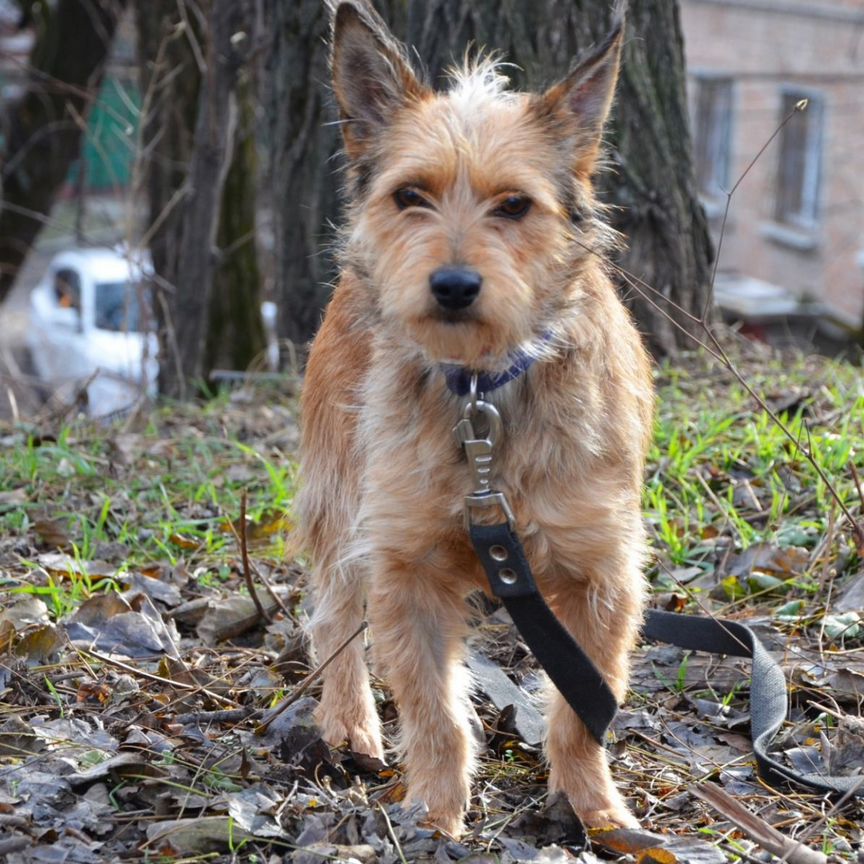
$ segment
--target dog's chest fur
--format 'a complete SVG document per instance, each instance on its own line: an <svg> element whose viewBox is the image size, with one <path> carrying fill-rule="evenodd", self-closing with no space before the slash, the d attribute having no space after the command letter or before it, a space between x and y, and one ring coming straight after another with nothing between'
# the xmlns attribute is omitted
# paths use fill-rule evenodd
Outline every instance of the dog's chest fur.
<svg viewBox="0 0 864 864"><path fill-rule="evenodd" d="M505 493L514 510L530 559L542 583L546 574L561 569L579 572L578 559L606 543L601 533L593 536L592 525L606 521L609 509L625 503L631 508L633 495L638 495L638 470L628 470L629 461L636 467L639 443L622 444L621 426L627 427L628 404L611 369L595 370L581 352L570 350L553 363L534 364L525 374L487 397L501 412L505 430L494 448L493 488ZM442 373L406 347L400 350L387 336L375 337L372 358L363 382L356 455L363 466L362 496L356 532L370 548L395 550L407 560L429 560L438 546L461 547L466 572L450 576L474 585L484 581L462 526L463 501L473 490L471 470L451 431L462 415L465 400L446 391ZM631 416L630 426L640 422Z"/></svg>

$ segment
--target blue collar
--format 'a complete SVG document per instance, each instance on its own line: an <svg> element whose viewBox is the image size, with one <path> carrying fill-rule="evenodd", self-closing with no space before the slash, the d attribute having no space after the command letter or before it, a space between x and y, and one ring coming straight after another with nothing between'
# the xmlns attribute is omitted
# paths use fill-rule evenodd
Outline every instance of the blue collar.
<svg viewBox="0 0 864 864"><path fill-rule="evenodd" d="M453 394L459 397L463 397L469 394L471 378L476 373L478 377L477 384L477 394L487 394L500 388L519 377L528 370L537 358L536 354L520 349L508 356L511 364L506 370L495 373L476 372L466 367L454 364L441 364L448 390ZM551 338L551 334L547 332L542 335L542 341L546 342Z"/></svg>

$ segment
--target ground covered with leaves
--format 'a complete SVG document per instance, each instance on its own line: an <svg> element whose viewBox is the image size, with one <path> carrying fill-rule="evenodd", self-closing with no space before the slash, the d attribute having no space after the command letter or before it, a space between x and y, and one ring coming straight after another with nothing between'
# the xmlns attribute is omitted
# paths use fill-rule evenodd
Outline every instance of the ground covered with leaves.
<svg viewBox="0 0 864 864"><path fill-rule="evenodd" d="M228 393L203 406L160 407L104 427L58 415L0 430L0 860L16 862L169 861L550 862L626 858L659 863L771 860L771 852L791 862L861 861L864 805L790 788L770 789L756 776L749 736L749 662L645 644L635 658L631 693L613 728L609 746L615 775L650 834L597 834L587 847L579 823L562 800L547 800L536 699L542 681L504 611L478 601L469 662L479 683L474 702L482 724L481 762L465 836L452 840L423 825L423 813L401 808L402 774L395 757L387 765L322 743L312 721L317 683L302 634L308 601L304 563L291 558L290 540L297 429L293 395L288 387ZM748 621L761 636L790 681L790 714L773 747L778 758L799 769L856 777L864 765L864 544L848 518L863 520L857 473L864 473L864 389L859 368L826 360L780 357L751 348L738 361L741 373L788 426L789 437L750 399L732 372L696 355L660 372L658 433L646 482L645 507L655 553L650 569L654 606ZM375 687L390 741L397 715L384 683Z"/></svg>

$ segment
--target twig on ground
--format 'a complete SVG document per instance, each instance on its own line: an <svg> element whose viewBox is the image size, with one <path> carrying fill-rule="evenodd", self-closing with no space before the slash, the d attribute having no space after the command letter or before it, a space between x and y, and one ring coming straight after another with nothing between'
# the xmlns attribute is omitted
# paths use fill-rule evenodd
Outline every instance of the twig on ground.
<svg viewBox="0 0 864 864"><path fill-rule="evenodd" d="M246 496L244 491L241 501L241 519L242 529L239 533L230 518L226 519L228 526L241 548L242 564L246 583L256 608L266 622L272 621L269 611L265 610L258 597L251 580L252 572L266 588L274 604L288 617L292 616L291 611L259 569L249 558L246 537Z"/></svg>
<svg viewBox="0 0 864 864"><path fill-rule="evenodd" d="M286 617L290 618L292 614L291 610L287 607L281 596L277 593L267 578L255 564L254 562L250 562L252 571L267 590L272 600L276 604Z"/></svg>
<svg viewBox="0 0 864 864"><path fill-rule="evenodd" d="M328 657L302 681L288 697L265 719L257 726L255 731L257 735L264 735L272 722L292 704L297 701L304 692L316 681L331 662L356 638L368 627L367 622L364 621L355 631L336 648L332 654Z"/></svg>
<svg viewBox="0 0 864 864"><path fill-rule="evenodd" d="M376 802L384 819L389 837L393 843L396 851L402 864L408 864L407 860L396 835L391 822L384 806L380 802Z"/></svg>
<svg viewBox="0 0 864 864"><path fill-rule="evenodd" d="M247 534L247 496L244 489L241 498L241 504L239 538L244 579L250 595L261 618L268 623L273 620L259 599L252 577L248 553Z"/></svg>
<svg viewBox="0 0 864 864"><path fill-rule="evenodd" d="M859 475L853 460L850 458L849 463L850 469L858 494L862 507L864 507L864 491L862 491L862 486ZM860 532L857 536L858 542L858 547L857 551L859 556L864 557L864 537Z"/></svg>
<svg viewBox="0 0 864 864"><path fill-rule="evenodd" d="M828 554L836 527L836 506L832 506L828 515L828 525L824 539L825 547L825 558L820 579L820 589L824 590L826 580L828 584L824 607L824 611L821 617L817 646L822 662L824 662L824 640L826 623L829 613L833 592L835 571L829 566L830 562Z"/></svg>
<svg viewBox="0 0 864 864"><path fill-rule="evenodd" d="M239 722L255 715L261 715L261 710L247 706L242 708L212 711L188 712L174 715L173 721L182 724L197 723L198 725L214 723L228 723Z"/></svg>
<svg viewBox="0 0 864 864"><path fill-rule="evenodd" d="M861 776L856 784L846 791L826 812L821 815L819 819L806 827L799 836L799 842L805 840L824 824L849 801L855 796L864 783L864 776ZM795 864L794 859L787 853L782 856L782 861Z"/></svg>
<svg viewBox="0 0 864 864"><path fill-rule="evenodd" d="M79 648L78 651L101 662L123 670L133 676L141 677L151 681L175 688L204 694L209 698L220 703L234 707L239 707L235 701L220 695L202 686L170 679L142 670L111 657L101 654L90 649Z"/></svg>
<svg viewBox="0 0 864 864"><path fill-rule="evenodd" d="M712 783L703 783L690 788L691 792L707 803L746 834L765 850L791 864L826 864L827 858L824 854L787 837L748 809L719 786Z"/></svg>

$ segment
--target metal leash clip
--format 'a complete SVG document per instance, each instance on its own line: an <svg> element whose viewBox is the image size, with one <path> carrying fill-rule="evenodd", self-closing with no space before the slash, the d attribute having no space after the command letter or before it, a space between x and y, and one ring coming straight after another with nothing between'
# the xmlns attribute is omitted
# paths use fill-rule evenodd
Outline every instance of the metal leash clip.
<svg viewBox="0 0 864 864"><path fill-rule="evenodd" d="M491 477L494 464L493 449L502 436L503 428L501 417L495 406L477 397L477 374L471 377L469 397L466 401L462 418L452 431L456 440L464 449L472 475L474 492L465 497L464 521L467 530L473 522L472 513L474 508L498 507L503 513L510 528L514 528L515 521L513 513L504 494L491 488Z"/></svg>

